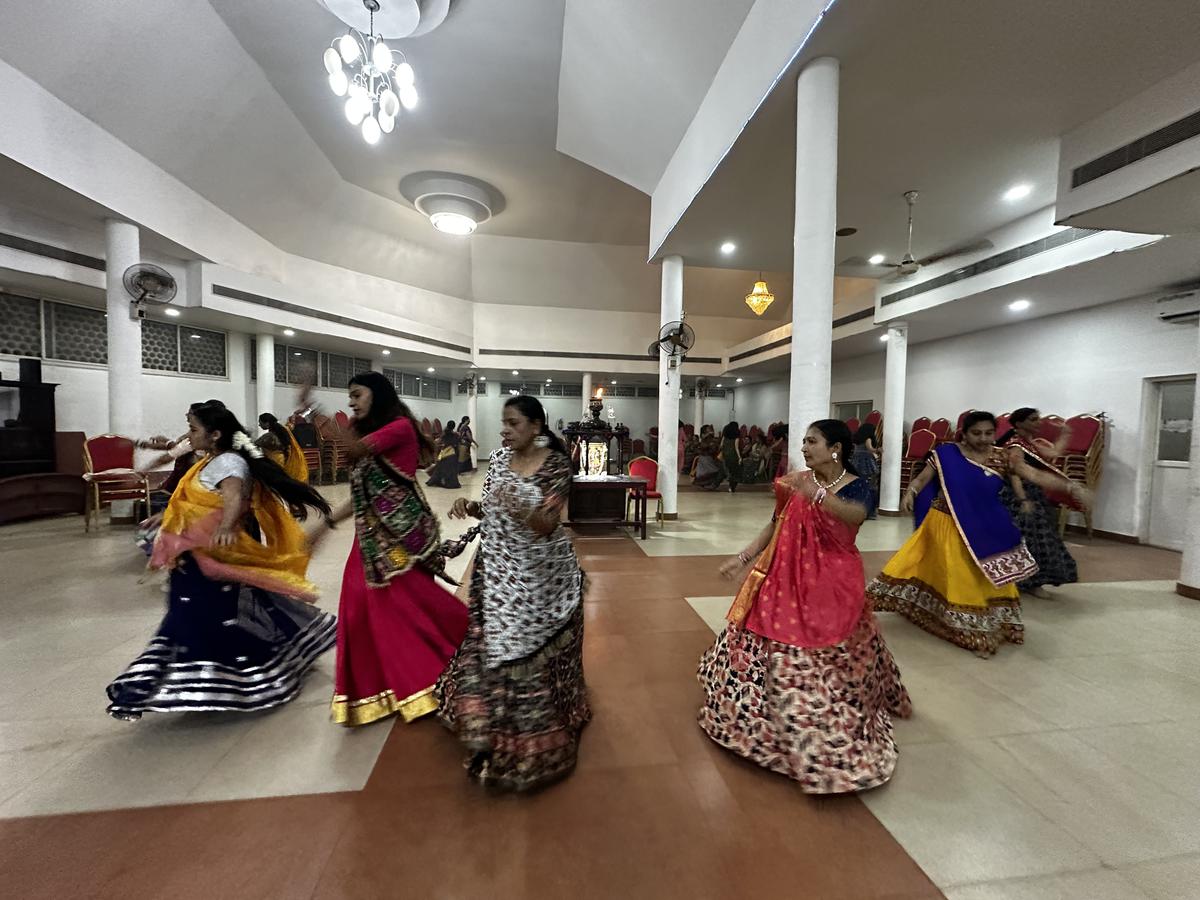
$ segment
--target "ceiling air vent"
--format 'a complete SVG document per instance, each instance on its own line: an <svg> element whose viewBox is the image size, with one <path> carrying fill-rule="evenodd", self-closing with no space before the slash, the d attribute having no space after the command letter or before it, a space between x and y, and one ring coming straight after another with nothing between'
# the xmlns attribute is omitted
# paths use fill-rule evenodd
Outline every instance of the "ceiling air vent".
<svg viewBox="0 0 1200 900"><path fill-rule="evenodd" d="M1159 320L1171 324L1186 324L1200 321L1200 291L1190 290L1164 296L1157 299L1155 303L1155 311Z"/></svg>
<svg viewBox="0 0 1200 900"><path fill-rule="evenodd" d="M1200 110L1082 165L1073 170L1071 187L1074 189L1141 160L1149 156L1200 135Z"/></svg>

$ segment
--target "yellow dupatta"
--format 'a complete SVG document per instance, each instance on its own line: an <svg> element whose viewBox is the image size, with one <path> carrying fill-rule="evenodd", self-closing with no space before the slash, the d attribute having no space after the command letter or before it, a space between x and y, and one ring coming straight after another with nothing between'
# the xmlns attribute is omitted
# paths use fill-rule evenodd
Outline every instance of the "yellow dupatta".
<svg viewBox="0 0 1200 900"><path fill-rule="evenodd" d="M278 465L292 478L303 483L308 483L309 475L308 465L302 448L296 439L290 427L285 427L290 443L290 447L286 454L280 450L265 450L264 455Z"/></svg>
<svg viewBox="0 0 1200 900"><path fill-rule="evenodd" d="M284 503L256 482L253 488L250 505L263 539L259 542L239 527L234 544L227 546L211 546L212 536L222 520L224 506L222 494L205 488L199 481L198 475L213 457L209 457L190 468L172 494L150 560L151 568L171 568L183 553L190 551L203 573L214 580L247 584L307 602L317 599L317 588L305 577L310 555L304 533Z"/></svg>

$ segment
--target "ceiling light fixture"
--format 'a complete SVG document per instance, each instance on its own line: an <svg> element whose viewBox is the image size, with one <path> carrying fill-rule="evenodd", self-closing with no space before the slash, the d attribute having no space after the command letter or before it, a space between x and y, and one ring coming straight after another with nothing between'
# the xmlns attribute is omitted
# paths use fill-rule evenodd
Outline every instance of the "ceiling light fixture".
<svg viewBox="0 0 1200 900"><path fill-rule="evenodd" d="M1027 299L1019 299L1012 302L1007 306L1011 311L1020 312L1028 309L1033 304Z"/></svg>
<svg viewBox="0 0 1200 900"><path fill-rule="evenodd" d="M889 339L889 333L885 333L880 335L879 340L882 342L887 342Z"/></svg>
<svg viewBox="0 0 1200 900"><path fill-rule="evenodd" d="M723 386L723 384L719 383L715 386L718 388L722 388Z"/></svg>
<svg viewBox="0 0 1200 900"><path fill-rule="evenodd" d="M514 377L519 375L519 370L512 370L511 373Z"/></svg>
<svg viewBox="0 0 1200 900"><path fill-rule="evenodd" d="M616 385L617 383L617 381L615 380L611 380L610 384L612 385Z"/></svg>
<svg viewBox="0 0 1200 900"><path fill-rule="evenodd" d="M377 144L382 134L392 132L401 109L413 110L418 104L414 70L400 51L389 48L380 35L375 33L374 15L380 8L379 0L361 0L370 15L368 33L364 35L353 27L337 39L324 51L323 60L331 90L339 97L347 97L344 109L347 120L353 125L360 127L363 139L369 144Z"/></svg>
<svg viewBox="0 0 1200 900"><path fill-rule="evenodd" d="M878 266L885 262L886 256L880 253L877 253L868 258L868 263L873 266Z"/></svg>
<svg viewBox="0 0 1200 900"><path fill-rule="evenodd" d="M487 380L486 376L480 376L479 380L482 382Z"/></svg>
<svg viewBox="0 0 1200 900"><path fill-rule="evenodd" d="M428 367L427 370L428 373L433 373L436 371L434 367Z"/></svg>
<svg viewBox="0 0 1200 900"><path fill-rule="evenodd" d="M460 236L470 235L479 226L503 210L505 203L503 195L490 184L468 176L445 172L424 171L409 174L400 180L399 187L401 193L420 212L427 216L434 227L444 233Z"/></svg>
<svg viewBox="0 0 1200 900"><path fill-rule="evenodd" d="M290 329L284 329L283 332L284 335L290 337L295 335L295 330L288 328Z"/></svg>
<svg viewBox="0 0 1200 900"><path fill-rule="evenodd" d="M720 250L722 254L728 255L733 253L737 249L736 244L730 241L726 241L720 245Z"/></svg>
<svg viewBox="0 0 1200 900"><path fill-rule="evenodd" d="M381 351L383 356L390 356L391 351L388 349L384 349Z"/></svg>
<svg viewBox="0 0 1200 900"><path fill-rule="evenodd" d="M1011 187L1004 193L1004 199L1009 202L1014 202L1025 198L1030 195L1032 188L1030 184L1019 184Z"/></svg>
<svg viewBox="0 0 1200 900"><path fill-rule="evenodd" d="M179 309L168 308L165 310L165 314L170 317L179 317L181 314Z"/></svg>
<svg viewBox="0 0 1200 900"><path fill-rule="evenodd" d="M774 295L769 291L760 271L758 281L756 281L752 290L745 298L746 303L756 316L761 316L774 301Z"/></svg>
<svg viewBox="0 0 1200 900"><path fill-rule="evenodd" d="M740 377L736 378L736 383L742 383L744 379Z"/></svg>

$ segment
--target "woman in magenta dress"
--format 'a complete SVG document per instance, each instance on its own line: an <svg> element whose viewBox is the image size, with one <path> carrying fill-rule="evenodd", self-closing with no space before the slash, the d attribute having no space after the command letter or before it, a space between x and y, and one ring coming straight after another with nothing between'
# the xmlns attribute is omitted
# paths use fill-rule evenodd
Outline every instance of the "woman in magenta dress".
<svg viewBox="0 0 1200 900"><path fill-rule="evenodd" d="M766 768L795 779L805 792L821 794L859 791L876 787L891 779L897 756L890 717L911 715L911 703L864 594L863 562L855 546L856 532L866 516L871 496L869 484L856 477L848 458L854 447L846 424L825 419L812 424L804 437L803 456L811 471L795 472L776 482L777 503L774 519L746 549L721 569L731 579L753 562L729 613L729 624L702 658L698 675L707 697L698 717L702 729L717 743Z"/></svg>
<svg viewBox="0 0 1200 900"><path fill-rule="evenodd" d="M428 445L407 406L400 401L391 383L380 373L366 372L351 378L349 404L354 416L344 439L356 461L351 473L351 500L333 513L334 522L354 516L355 541L345 567L339 609L335 692L331 709L334 722L349 726L366 724L397 713L407 722L435 711L434 685L466 634L467 608L438 584L426 566L434 563L439 544L439 526L415 477L423 444Z"/></svg>

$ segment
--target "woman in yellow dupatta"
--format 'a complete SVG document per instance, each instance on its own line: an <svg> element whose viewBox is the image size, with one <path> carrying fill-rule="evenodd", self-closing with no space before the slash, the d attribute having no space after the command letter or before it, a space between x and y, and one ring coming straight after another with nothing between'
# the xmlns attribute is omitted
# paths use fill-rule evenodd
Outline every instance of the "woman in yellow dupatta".
<svg viewBox="0 0 1200 900"><path fill-rule="evenodd" d="M810 425L803 442L803 456L810 471L795 472L776 480L776 515L750 545L720 570L731 579L750 568L728 615L729 624L701 659L698 676L706 694L698 724L715 742L763 767L795 779L806 793L842 793L874 788L891 779L898 753L892 734L892 715L909 716L912 705L864 594L863 564L854 542L872 500L870 483L858 477L850 458L854 445L847 425L835 420L821 420Z"/></svg>
<svg viewBox="0 0 1200 900"><path fill-rule="evenodd" d="M302 449L290 428L284 425L271 413L264 413L259 416L259 424L264 432L254 443L264 451L264 455L285 471L288 476L297 481L307 484L309 477L308 465Z"/></svg>
<svg viewBox="0 0 1200 900"><path fill-rule="evenodd" d="M309 506L328 516L330 507L318 492L289 476L252 443L231 411L207 403L188 413L191 447L209 455L183 475L164 513L151 558L151 567L170 569L167 612L148 648L107 687L110 716L136 720L145 712L192 711L256 711L285 703L298 695L305 674L319 655L335 644L336 618L312 606L317 590L305 577L309 556L304 534L291 511L304 515Z"/></svg>

